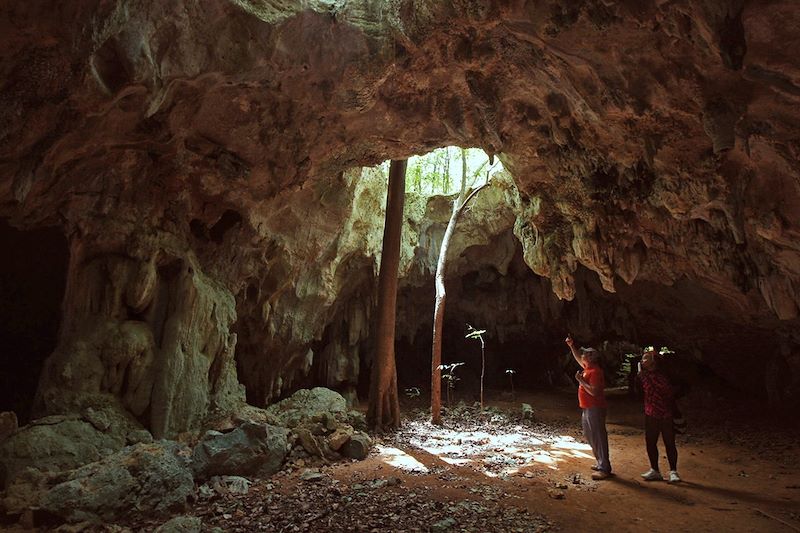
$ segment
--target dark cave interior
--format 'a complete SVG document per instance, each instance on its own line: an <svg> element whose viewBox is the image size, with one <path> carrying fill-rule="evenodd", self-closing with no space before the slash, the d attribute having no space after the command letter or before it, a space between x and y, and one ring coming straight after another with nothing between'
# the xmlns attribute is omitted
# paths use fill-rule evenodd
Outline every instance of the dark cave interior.
<svg viewBox="0 0 800 533"><path fill-rule="evenodd" d="M0 220L0 246L9 251L0 265L0 358L3 370L0 374L0 411L14 411L22 424L28 421L42 366L55 347L61 318L61 306L64 293L69 255L68 244L60 228L44 228L27 231L20 231L10 226L6 220Z"/></svg>

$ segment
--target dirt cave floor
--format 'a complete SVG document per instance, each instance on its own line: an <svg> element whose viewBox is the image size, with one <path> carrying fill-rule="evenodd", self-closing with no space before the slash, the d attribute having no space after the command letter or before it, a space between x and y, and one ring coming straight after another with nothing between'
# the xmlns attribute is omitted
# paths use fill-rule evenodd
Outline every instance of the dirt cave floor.
<svg viewBox="0 0 800 533"><path fill-rule="evenodd" d="M687 433L678 437L680 484L643 481L640 476L648 467L643 438L641 403L619 391L609 393L608 429L614 477L603 481L590 480L593 458L580 433L579 413L574 391L519 392L514 401L489 401L485 411L463 404L446 411L444 428L432 427L422 404L404 406L404 423L400 431L377 437L374 449L365 461L316 466L299 459L269 480L254 480L246 494L218 494L198 498L187 513L202 518L203 531L263 531L286 532L311 531L473 531L477 532L536 531L800 531L800 460L798 456L799 422L755 408L745 409L722 402L693 399L694 408L683 405L689 424ZM106 531L153 530L157 523L138 523ZM522 415L521 402L533 406L534 418ZM663 445L659 443L663 473L668 470Z"/></svg>
<svg viewBox="0 0 800 533"><path fill-rule="evenodd" d="M763 408L746 409L706 397L685 398L682 403L702 404L693 408L683 404L690 425L686 434L678 436L680 484L643 481L640 476L648 467L643 438L641 401L628 397L624 391L610 392L608 425L614 477L598 482L590 480L591 451L582 439L574 390L518 394L515 401L490 401L483 414L475 407L462 404L445 412L445 428L430 426L423 404L404 406L404 425L398 433L381 436L368 460L313 468L301 464L266 481L253 484L247 496L222 498L200 503L193 510L207 525L233 531L640 531L800 531L800 460L798 456L799 421L763 412ZM533 406L534 420L523 417L520 407L523 402ZM668 470L662 444L662 471Z"/></svg>

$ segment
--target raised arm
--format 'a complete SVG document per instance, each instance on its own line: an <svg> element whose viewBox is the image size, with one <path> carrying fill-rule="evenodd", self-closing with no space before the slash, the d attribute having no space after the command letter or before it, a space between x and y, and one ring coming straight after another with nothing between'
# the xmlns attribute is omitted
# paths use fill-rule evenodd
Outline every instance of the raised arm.
<svg viewBox="0 0 800 533"><path fill-rule="evenodd" d="M576 361L582 368L586 368L586 365L576 347L574 341L569 333L565 341L565 342L570 349L571 353Z"/></svg>

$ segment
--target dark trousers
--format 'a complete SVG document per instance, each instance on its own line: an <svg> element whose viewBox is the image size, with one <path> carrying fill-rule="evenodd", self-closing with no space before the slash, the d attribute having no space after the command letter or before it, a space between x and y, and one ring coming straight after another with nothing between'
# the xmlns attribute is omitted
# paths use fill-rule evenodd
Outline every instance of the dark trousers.
<svg viewBox="0 0 800 533"><path fill-rule="evenodd" d="M677 461L678 455L675 440L675 435L672 418L657 418L645 415L645 430L646 446L651 468L658 471L658 461L659 457L657 444L659 436L661 434L666 450L670 470L677 470Z"/></svg>

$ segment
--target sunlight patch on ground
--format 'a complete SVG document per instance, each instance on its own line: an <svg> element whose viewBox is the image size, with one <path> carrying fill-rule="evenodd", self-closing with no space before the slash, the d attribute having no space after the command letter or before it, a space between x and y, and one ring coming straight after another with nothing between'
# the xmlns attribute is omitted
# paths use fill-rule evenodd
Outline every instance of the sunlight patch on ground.
<svg viewBox="0 0 800 533"><path fill-rule="evenodd" d="M403 470L413 472L427 473L428 469L426 466L413 457L404 452L398 448L382 446L377 446L377 451L384 462L390 465Z"/></svg>
<svg viewBox="0 0 800 533"><path fill-rule="evenodd" d="M469 464L490 477L505 477L517 474L524 467L536 465L557 471L560 462L574 458L592 460L591 449L588 445L577 441L571 436L552 434L522 425L504 426L494 433L480 430L468 431L460 431L432 424L428 421L415 420L408 422L404 429L409 437L409 443L414 447L435 456L446 463L459 466Z"/></svg>
<svg viewBox="0 0 800 533"><path fill-rule="evenodd" d="M563 450L552 450L551 453L553 455L563 457L570 457L581 458L594 459L594 457L581 451L575 450L561 451Z"/></svg>
<svg viewBox="0 0 800 533"><path fill-rule="evenodd" d="M557 460L553 456L543 453L533 455L533 460L536 462L548 465L554 465Z"/></svg>
<svg viewBox="0 0 800 533"><path fill-rule="evenodd" d="M554 448L562 449L581 450L591 450L591 447L587 444L582 443L575 441L574 437L568 436L558 436L556 441L551 445Z"/></svg>
<svg viewBox="0 0 800 533"><path fill-rule="evenodd" d="M456 456L461 454L462 447L458 445L452 444L451 445L437 446L421 446L421 449L433 455L439 456L456 455Z"/></svg>
<svg viewBox="0 0 800 533"><path fill-rule="evenodd" d="M445 456L439 458L446 463L458 466L462 466L473 461L471 459L459 458L443 457Z"/></svg>
<svg viewBox="0 0 800 533"><path fill-rule="evenodd" d="M544 441L532 436L520 433L523 429L519 427L513 429L518 433L511 433L494 435L490 437L491 444L497 446L509 446L513 445L522 446L539 446L544 444Z"/></svg>

